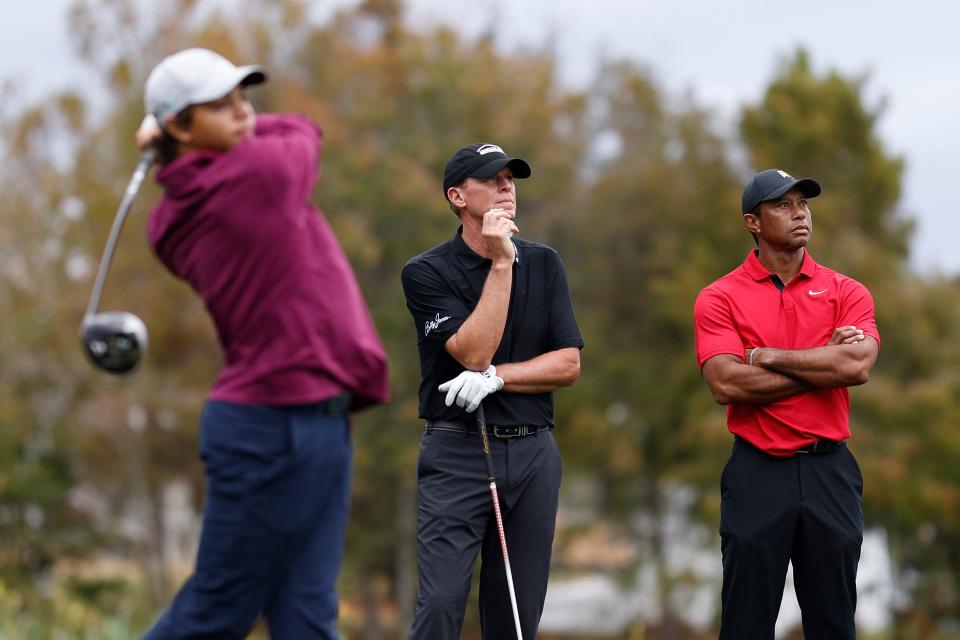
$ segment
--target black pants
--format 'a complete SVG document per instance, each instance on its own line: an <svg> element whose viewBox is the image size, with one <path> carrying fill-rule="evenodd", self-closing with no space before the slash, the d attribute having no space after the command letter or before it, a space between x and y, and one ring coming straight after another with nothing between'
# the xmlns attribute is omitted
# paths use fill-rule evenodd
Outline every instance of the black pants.
<svg viewBox="0 0 960 640"><path fill-rule="evenodd" d="M477 553L482 553L479 602L482 636L485 640L510 640L516 637L515 626L487 477L486 465L479 435L435 430L423 434L418 468L419 490L418 531L417 535L419 587L415 617L408 640L458 640L460 633ZM522 630L524 640L535 639L546 593L562 472L559 452L551 432L544 431L516 439L490 439L491 449Z"/></svg>
<svg viewBox="0 0 960 640"><path fill-rule="evenodd" d="M768 455L738 437L721 479L721 519L720 528L723 565L721 640L773 640L789 561L793 563L796 593L802 613L803 630L807 640L846 640L855 638L856 576L863 534L863 518L861 509L862 479L858 465L845 444L826 454L799 454L787 458Z"/></svg>

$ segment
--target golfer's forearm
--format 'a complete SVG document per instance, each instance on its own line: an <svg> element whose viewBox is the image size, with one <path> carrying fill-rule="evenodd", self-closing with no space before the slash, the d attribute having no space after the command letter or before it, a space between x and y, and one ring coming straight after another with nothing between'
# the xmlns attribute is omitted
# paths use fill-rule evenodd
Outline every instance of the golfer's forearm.
<svg viewBox="0 0 960 640"><path fill-rule="evenodd" d="M720 404L766 404L784 399L810 390L812 386L804 381L782 374L757 367L738 363L725 365L722 376L707 376L708 383L716 401Z"/></svg>
<svg viewBox="0 0 960 640"><path fill-rule="evenodd" d="M870 371L875 360L875 351L871 344L859 343L855 344L833 345L803 350L790 350L767 348L762 348L754 352L753 365L801 380L815 387L824 388L855 386L865 383L869 378Z"/></svg>
<svg viewBox="0 0 960 640"><path fill-rule="evenodd" d="M504 381L504 391L515 393L544 393L574 384L580 373L580 356L578 348L565 348L543 354L527 361L497 365L497 373Z"/></svg>
<svg viewBox="0 0 960 640"><path fill-rule="evenodd" d="M479 301L471 314L454 335L447 340L445 347L448 353L468 370L482 371L488 368L503 336L509 306L512 283L512 264L505 267L494 265L489 272Z"/></svg>

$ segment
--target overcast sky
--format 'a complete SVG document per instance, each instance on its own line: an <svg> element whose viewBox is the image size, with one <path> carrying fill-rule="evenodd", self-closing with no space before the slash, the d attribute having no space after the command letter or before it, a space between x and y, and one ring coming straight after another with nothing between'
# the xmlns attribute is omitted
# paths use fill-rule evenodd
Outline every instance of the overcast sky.
<svg viewBox="0 0 960 640"><path fill-rule="evenodd" d="M907 163L902 207L919 222L912 248L912 263L919 272L960 273L960 251L953 248L953 239L960 236L960 211L948 192L956 162L948 151L960 151L960 128L954 122L960 110L960 39L956 34L960 4L930 0L897 1L889 0L810 0L790 5L762 0L741 0L677 2L642 0L480 0L469 4L447 0L407 0L412 25L458 24L469 35L492 29L505 47L537 46L550 41L560 58L563 78L573 85L585 82L596 68L598 56L632 58L649 67L663 88L675 96L690 90L699 104L715 111L721 124L733 122L739 106L758 99L782 60L800 46L807 47L817 70L836 69L848 75L868 74L867 95L871 105L885 97L888 108L878 125L889 150L903 155ZM24 96L36 97L63 86L79 86L82 69L70 59L65 12L71 0L42 0L31 2L8 2L0 30L0 80L14 78ZM321 13L331 7L357 4L354 0L316 1ZM815 176L828 186L830 176Z"/></svg>

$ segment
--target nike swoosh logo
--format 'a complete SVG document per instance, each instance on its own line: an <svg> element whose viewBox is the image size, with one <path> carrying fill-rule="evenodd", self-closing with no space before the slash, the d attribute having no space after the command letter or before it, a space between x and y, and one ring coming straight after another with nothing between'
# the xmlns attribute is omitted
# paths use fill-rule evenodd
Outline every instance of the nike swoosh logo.
<svg viewBox="0 0 960 640"><path fill-rule="evenodd" d="M824 289L819 291L815 291L811 289L812 290L808 290L808 295L813 296L817 296L827 292L828 290L829 289Z"/></svg>

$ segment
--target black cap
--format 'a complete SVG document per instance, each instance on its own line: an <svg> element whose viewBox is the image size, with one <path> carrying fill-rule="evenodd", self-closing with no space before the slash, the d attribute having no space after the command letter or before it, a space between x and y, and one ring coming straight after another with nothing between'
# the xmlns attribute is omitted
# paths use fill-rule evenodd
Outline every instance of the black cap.
<svg viewBox="0 0 960 640"><path fill-rule="evenodd" d="M749 213L761 202L777 199L795 187L800 189L807 198L817 197L821 192L821 187L815 180L807 178L797 180L786 172L778 169L769 169L758 173L747 183L742 196L742 213Z"/></svg>
<svg viewBox="0 0 960 640"><path fill-rule="evenodd" d="M495 175L503 168L508 166L512 169L514 178L523 179L530 177L531 170L527 162L519 158L511 158L498 145L483 143L465 146L455 152L445 166L443 181L443 190L445 197L449 188L460 183L468 177L487 178Z"/></svg>

